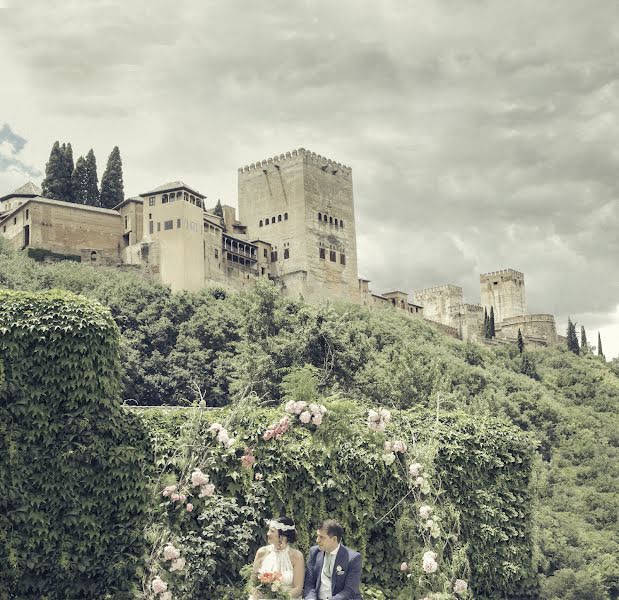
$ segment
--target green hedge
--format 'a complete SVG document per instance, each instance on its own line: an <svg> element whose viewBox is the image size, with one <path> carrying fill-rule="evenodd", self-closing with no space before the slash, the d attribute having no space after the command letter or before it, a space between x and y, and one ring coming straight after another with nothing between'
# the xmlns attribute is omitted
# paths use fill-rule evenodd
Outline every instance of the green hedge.
<svg viewBox="0 0 619 600"><path fill-rule="evenodd" d="M404 582L398 565L419 549L401 543L401 532L411 518L402 505L381 522L377 522L408 492L407 482L397 464L387 466L382 458L385 439L405 439L411 449L413 442L438 442L435 469L445 488L444 500L459 509L461 536L468 545L472 590L477 600L534 598L538 596L533 558L531 483L534 448L527 436L502 420L457 414L445 415L437 425L432 417L410 411L397 412L387 431L388 437L368 431L365 408L352 402L324 399L330 413L321 427L314 432L297 423L279 441L261 439L266 427L283 416L282 409L267 409L253 405L205 412L193 442L181 430L197 409L169 411L162 409L139 410L139 414L151 430L159 451L158 464L165 464L179 444L203 444L214 451L207 469L221 496L234 498L240 507L251 502L251 530L236 535L254 539L235 561L225 546L208 551L212 572L202 567L193 589L178 598L212 597L213 589L201 587L210 578L223 580L219 568L224 565L231 579L264 541L263 519L284 513L294 518L300 527L299 546L305 553L313 543L315 527L327 514L338 518L347 529L345 543L364 555L364 583L383 589L386 597L395 599ZM215 502L191 499L197 505L193 517L170 507L158 517L169 526L178 540L201 539L207 522L222 521L216 533L210 528L207 537L224 536L227 527L239 527L237 522L226 523L226 514ZM233 450L221 449L208 429L213 421L222 422L237 439ZM253 447L257 461L253 470L264 476L260 483L238 463L246 445ZM183 555L199 557L195 547Z"/></svg>
<svg viewBox="0 0 619 600"><path fill-rule="evenodd" d="M68 293L54 292L38 294L0 290L0 355L4 364L4 384L0 389L0 591L8 598L63 600L83 598L131 598L138 582L145 547L142 532L149 495L144 472L153 464L149 440L140 420L122 410L118 397L120 388L119 332L108 310L97 303Z"/></svg>

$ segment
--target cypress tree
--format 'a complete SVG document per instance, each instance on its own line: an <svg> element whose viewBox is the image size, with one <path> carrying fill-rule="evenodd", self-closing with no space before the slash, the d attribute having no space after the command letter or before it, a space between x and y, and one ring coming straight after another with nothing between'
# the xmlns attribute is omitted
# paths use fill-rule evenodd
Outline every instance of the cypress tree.
<svg viewBox="0 0 619 600"><path fill-rule="evenodd" d="M487 308L484 308L484 336L487 340L488 337L489 327L489 321L487 312Z"/></svg>
<svg viewBox="0 0 619 600"><path fill-rule="evenodd" d="M597 352L598 356L600 356L604 357L604 353L603 353L601 337L599 331L598 333L598 341Z"/></svg>
<svg viewBox="0 0 619 600"><path fill-rule="evenodd" d="M568 324L566 333L567 341L567 348L576 355L580 354L579 342L576 333L576 328L574 322L573 324L568 316Z"/></svg>
<svg viewBox="0 0 619 600"><path fill-rule="evenodd" d="M220 199L218 199L217 203L214 209L213 214L221 218L225 217L224 216L222 205Z"/></svg>
<svg viewBox="0 0 619 600"><path fill-rule="evenodd" d="M46 165L46 173L45 178L42 183L42 195L47 198L54 199L62 199L65 188L64 180L65 166L64 158L58 141L56 141L52 148L49 159Z"/></svg>
<svg viewBox="0 0 619 600"><path fill-rule="evenodd" d="M101 180L100 205L103 208L112 208L124 200L124 191L122 169L122 162L118 146L115 146L108 159L107 165Z"/></svg>
<svg viewBox="0 0 619 600"><path fill-rule="evenodd" d="M518 330L518 337L517 341L519 353L522 354L524 349L524 342L522 334L520 328Z"/></svg>
<svg viewBox="0 0 619 600"><path fill-rule="evenodd" d="M64 190L62 199L69 202L75 202L75 199L73 195L72 176L74 169L74 164L71 143L66 144L68 145L62 144L63 166L63 176Z"/></svg>
<svg viewBox="0 0 619 600"><path fill-rule="evenodd" d="M100 206L99 201L99 196L98 181L96 159L93 150L90 149L85 159L86 167L86 176L85 195L83 199L84 204L92 206Z"/></svg>
<svg viewBox="0 0 619 600"><path fill-rule="evenodd" d="M588 348L586 333L584 326L581 326L581 341L580 339L581 346L581 350L585 353L587 352Z"/></svg>
<svg viewBox="0 0 619 600"><path fill-rule="evenodd" d="M495 319L493 306L491 306L490 316L489 321L490 319L490 338L494 338L496 334L495 327Z"/></svg>
<svg viewBox="0 0 619 600"><path fill-rule="evenodd" d="M72 193L73 201L80 204L87 204L86 200L87 196L87 164L84 157L80 156L77 161L72 174L71 184L72 182Z"/></svg>

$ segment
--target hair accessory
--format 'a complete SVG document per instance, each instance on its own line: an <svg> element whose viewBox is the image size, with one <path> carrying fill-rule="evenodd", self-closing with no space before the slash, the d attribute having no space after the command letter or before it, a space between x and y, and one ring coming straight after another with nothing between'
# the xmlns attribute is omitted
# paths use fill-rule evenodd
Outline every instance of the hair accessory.
<svg viewBox="0 0 619 600"><path fill-rule="evenodd" d="M291 531L296 529L295 525L287 525L282 523L275 520L267 520L267 525L268 523L269 527L280 531Z"/></svg>

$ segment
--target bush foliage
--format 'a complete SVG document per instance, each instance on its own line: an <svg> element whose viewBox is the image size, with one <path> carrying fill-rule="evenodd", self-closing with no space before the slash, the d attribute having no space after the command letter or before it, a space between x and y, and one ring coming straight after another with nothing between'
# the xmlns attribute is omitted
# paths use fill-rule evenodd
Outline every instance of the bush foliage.
<svg viewBox="0 0 619 600"><path fill-rule="evenodd" d="M85 598L131 598L137 582L145 545L142 532L149 496L144 473L152 461L148 436L137 417L125 413L120 404L118 330L107 309L92 301L63 292L38 294L0 290L0 355L4 364L4 383L0 388L0 554L0 590L10 598L62 600Z"/></svg>

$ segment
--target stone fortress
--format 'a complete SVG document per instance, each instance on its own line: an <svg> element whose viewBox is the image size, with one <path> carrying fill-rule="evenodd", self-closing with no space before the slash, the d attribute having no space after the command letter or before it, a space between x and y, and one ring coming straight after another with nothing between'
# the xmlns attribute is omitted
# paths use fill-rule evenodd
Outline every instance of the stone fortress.
<svg viewBox="0 0 619 600"><path fill-rule="evenodd" d="M558 342L553 315L526 313L524 274L508 269L480 275L480 304L465 304L461 287L450 284L414 291L411 302L407 293L398 290L376 295L369 289L369 280L358 277L352 171L349 167L302 148L238 168L238 221L233 207L223 205L223 217L205 207L205 196L181 181L173 181L123 201L111 210L41 197L41 189L31 182L0 198L0 233L16 246L41 260L72 259L91 264L138 268L176 290L196 290L211 284L235 291L252 288L261 276L275 281L284 294L310 302L326 300L352 302L373 310L390 309L416 318L424 317L457 339L483 341L484 309L494 308L497 343L515 341L519 328L527 341L540 344L552 344Z"/></svg>

